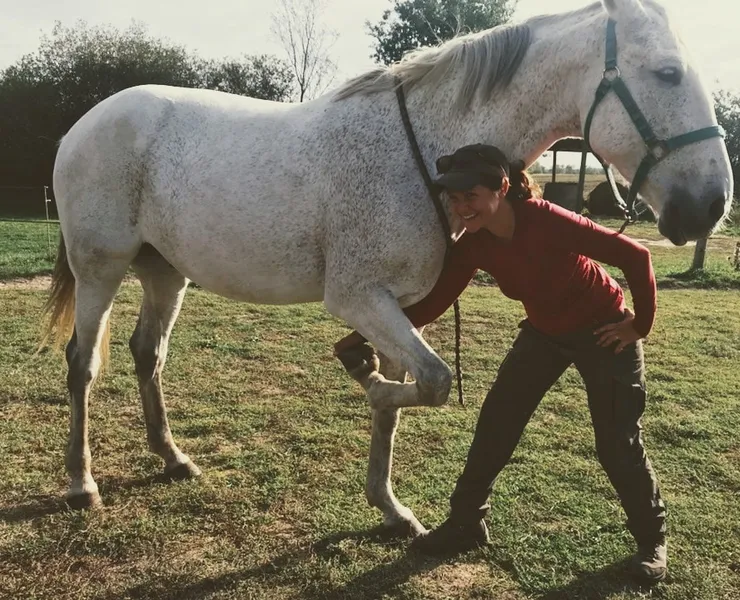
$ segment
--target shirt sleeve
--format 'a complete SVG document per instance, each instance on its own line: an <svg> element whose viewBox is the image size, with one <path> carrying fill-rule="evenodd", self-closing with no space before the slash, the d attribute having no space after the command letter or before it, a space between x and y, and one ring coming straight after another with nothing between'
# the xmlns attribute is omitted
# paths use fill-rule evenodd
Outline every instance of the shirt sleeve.
<svg viewBox="0 0 740 600"><path fill-rule="evenodd" d="M544 233L554 246L576 253L621 269L632 294L635 315L634 328L641 336L646 337L652 328L657 307L657 294L655 277L649 250L628 237L597 224L589 219L546 201L542 200L540 206L532 206L537 212Z"/></svg>
<svg viewBox="0 0 740 600"><path fill-rule="evenodd" d="M417 328L432 322L438 318L449 308L465 289L478 270L476 257L478 256L476 236L466 233L452 246L442 271L435 285L429 294L420 301L413 305L405 308L404 312L412 323Z"/></svg>

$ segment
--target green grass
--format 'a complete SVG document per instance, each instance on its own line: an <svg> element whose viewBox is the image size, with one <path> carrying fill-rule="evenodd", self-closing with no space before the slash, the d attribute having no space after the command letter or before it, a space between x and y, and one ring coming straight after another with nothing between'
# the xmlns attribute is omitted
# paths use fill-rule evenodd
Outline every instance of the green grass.
<svg viewBox="0 0 740 600"><path fill-rule="evenodd" d="M5 220L0 222L0 281L14 278L27 277L51 273L56 255L59 236L59 226L57 222L52 222L48 224L44 221L21 221Z"/></svg>
<svg viewBox="0 0 740 600"><path fill-rule="evenodd" d="M343 372L329 348L348 329L317 306L260 307L228 301L198 289L190 291L173 337L165 378L171 424L177 441L205 472L201 480L167 485L155 481L160 461L148 452L133 367L126 345L138 311L140 288L126 283L119 294L113 313L112 369L96 383L91 406L93 470L105 502L103 510L80 513L67 512L58 501L66 486L63 461L68 419L63 358L48 351L33 357L43 290L0 288L0 301L6 307L0 361L0 597L27 599L384 598L470 598L571 600L660 598L666 600L737 600L740 596L740 459L738 393L740 386L740 304L736 291L660 290L660 314L646 347L649 401L644 421L646 446L658 474L669 511L670 580L649 592L633 587L623 569L632 547L615 495L596 461L585 396L577 374L570 369L546 397L494 491L490 519L493 547L444 561L422 559L407 552L407 542L387 543L367 534L380 515L366 505L363 492L369 440L369 413L363 392ZM462 297L466 405L404 411L397 440L394 479L396 493L428 527L444 520L449 495L463 464L481 401L515 333L523 311L492 287L470 287ZM450 314L427 330L426 337L449 363L454 357Z"/></svg>

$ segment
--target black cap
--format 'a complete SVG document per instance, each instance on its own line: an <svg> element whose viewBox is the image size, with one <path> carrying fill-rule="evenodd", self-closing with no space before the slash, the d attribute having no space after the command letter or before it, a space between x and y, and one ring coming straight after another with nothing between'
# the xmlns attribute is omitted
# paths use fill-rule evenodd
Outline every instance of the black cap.
<svg viewBox="0 0 740 600"><path fill-rule="evenodd" d="M468 190L480 184L486 184L493 178L509 177L509 163L503 152L494 146L483 144L475 144L460 148L451 155L446 155L439 158L436 163L437 169L440 176L436 179L435 184L451 190Z"/></svg>

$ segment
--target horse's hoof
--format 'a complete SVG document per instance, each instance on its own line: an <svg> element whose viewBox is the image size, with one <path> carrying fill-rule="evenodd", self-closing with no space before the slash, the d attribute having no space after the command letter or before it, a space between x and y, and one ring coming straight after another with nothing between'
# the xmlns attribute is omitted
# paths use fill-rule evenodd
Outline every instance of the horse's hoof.
<svg viewBox="0 0 740 600"><path fill-rule="evenodd" d="M163 476L166 481L173 481L193 479L202 475L201 470L191 461L177 465L174 467L169 469L165 469Z"/></svg>
<svg viewBox="0 0 740 600"><path fill-rule="evenodd" d="M97 491L93 492L81 493L65 496L65 502L72 510L92 509L97 508L102 506L102 500L99 493Z"/></svg>
<svg viewBox="0 0 740 600"><path fill-rule="evenodd" d="M356 381L361 384L363 388L367 390L370 385L370 375L378 371L380 367L380 363L379 358L374 349L368 343L364 343L345 350L336 355L342 363L349 375Z"/></svg>
<svg viewBox="0 0 740 600"><path fill-rule="evenodd" d="M408 521L404 520L391 523L384 523L378 526L375 531L376 536L383 540L412 539L427 532L427 530L417 521Z"/></svg>

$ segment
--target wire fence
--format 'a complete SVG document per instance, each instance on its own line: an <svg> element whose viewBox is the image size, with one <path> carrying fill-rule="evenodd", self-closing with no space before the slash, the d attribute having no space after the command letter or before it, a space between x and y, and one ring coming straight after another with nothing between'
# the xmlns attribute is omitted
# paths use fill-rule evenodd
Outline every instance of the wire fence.
<svg viewBox="0 0 740 600"><path fill-rule="evenodd" d="M50 271L54 264L59 237L59 225L57 212L50 186L6 186L0 186L0 278L23 277Z"/></svg>

